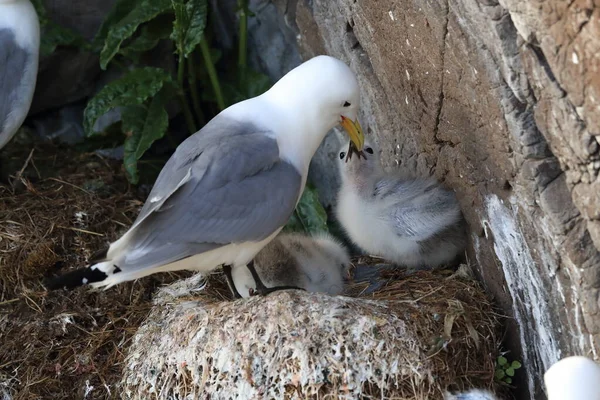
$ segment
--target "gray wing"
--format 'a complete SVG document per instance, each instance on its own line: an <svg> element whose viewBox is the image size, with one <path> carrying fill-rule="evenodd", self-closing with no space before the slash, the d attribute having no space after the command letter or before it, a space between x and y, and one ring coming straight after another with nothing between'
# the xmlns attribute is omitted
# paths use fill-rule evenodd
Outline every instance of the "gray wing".
<svg viewBox="0 0 600 400"><path fill-rule="evenodd" d="M162 171L147 201L133 227L120 268L138 265L147 268L181 259L231 243L263 240L286 223L293 211L300 193L301 175L292 165L280 159L276 140L255 128L219 118L183 143Z"/></svg>
<svg viewBox="0 0 600 400"><path fill-rule="evenodd" d="M23 106L19 90L19 88L23 82L27 64L31 56L26 50L19 47L15 40L15 37L12 31L8 29L0 29L0 145L8 141L13 133L14 123L7 126L9 114L14 113L15 110ZM12 128L10 132L6 129Z"/></svg>
<svg viewBox="0 0 600 400"><path fill-rule="evenodd" d="M447 225L460 220L460 209L454 193L441 187L434 179L400 179L392 176L380 178L375 187L374 195L378 200L387 205L384 212L384 218L390 218L397 235L403 237L410 237L416 240L425 240L440 230L440 225Z"/></svg>

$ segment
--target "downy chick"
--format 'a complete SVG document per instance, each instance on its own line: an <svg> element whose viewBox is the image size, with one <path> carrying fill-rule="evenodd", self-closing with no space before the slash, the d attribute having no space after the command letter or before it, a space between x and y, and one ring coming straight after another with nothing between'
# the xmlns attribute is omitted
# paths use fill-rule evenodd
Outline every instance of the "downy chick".
<svg viewBox="0 0 600 400"><path fill-rule="evenodd" d="M497 400L498 398L492 393L486 390L473 389L468 391L452 394L448 392L445 395L444 400Z"/></svg>
<svg viewBox="0 0 600 400"><path fill-rule="evenodd" d="M280 286L286 286L302 288L310 292L321 292L336 296L342 292L344 284L344 278L347 274L350 263L350 259L345 247L328 234L320 234L313 237L297 234L280 234L257 254L254 260L254 266L261 280L267 287ZM238 293L243 297L250 297L249 289L256 289L256 284L248 268L233 268L232 273L232 279Z"/></svg>
<svg viewBox="0 0 600 400"><path fill-rule="evenodd" d="M379 154L370 141L365 143L364 157L353 157L346 161L347 144L340 149L338 160L342 181L338 196L336 212L338 219L353 242L369 254L381 257L394 263L412 268L434 268L453 261L464 249L466 244L466 225L454 193L445 189L434 179L426 179L406 177L398 173L385 173L380 163Z"/></svg>

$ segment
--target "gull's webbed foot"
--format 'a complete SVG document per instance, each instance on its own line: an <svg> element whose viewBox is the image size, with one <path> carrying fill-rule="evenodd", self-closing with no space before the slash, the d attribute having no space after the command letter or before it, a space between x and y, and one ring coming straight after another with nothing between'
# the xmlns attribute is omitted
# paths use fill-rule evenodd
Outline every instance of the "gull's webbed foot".
<svg viewBox="0 0 600 400"><path fill-rule="evenodd" d="M269 294L277 291L286 290L304 290L306 289L294 286L279 286L268 288L263 285L263 287L259 288L257 284L257 289L250 289L250 296L254 296L258 295L265 296Z"/></svg>
<svg viewBox="0 0 600 400"><path fill-rule="evenodd" d="M303 290L305 289L293 286L279 286L268 288L264 285L259 276L254 266L254 262L252 261L246 265L250 271L256 284L256 289L250 289L249 292L250 296L254 296L258 295L265 296L273 292L284 290L288 290L292 289L299 290Z"/></svg>

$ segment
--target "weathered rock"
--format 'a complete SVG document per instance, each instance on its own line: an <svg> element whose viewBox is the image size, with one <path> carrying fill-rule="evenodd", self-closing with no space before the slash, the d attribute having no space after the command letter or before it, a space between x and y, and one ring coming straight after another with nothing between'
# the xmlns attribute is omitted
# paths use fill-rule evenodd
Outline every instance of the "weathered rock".
<svg viewBox="0 0 600 400"><path fill-rule="evenodd" d="M58 48L53 54L40 59L40 63L36 91L30 112L33 115L45 110L59 108L64 105L80 100L90 95L97 89L96 82L101 71L100 68L98 55L72 48ZM114 4L115 0L91 0L83 2L75 2L67 0L42 0L49 18L58 24L74 31L87 40L92 40L105 17Z"/></svg>
<svg viewBox="0 0 600 400"><path fill-rule="evenodd" d="M285 26L297 33L298 48L304 58L327 52L348 62L358 74L363 94L363 127L379 141L387 169L401 168L420 175L432 174L456 190L471 229L472 245L470 256L478 260L480 276L503 308L514 316L519 328L512 337L520 342L532 399L542 396L541 374L561 356L573 354L597 354L600 349L600 200L598 171L600 167L600 56L600 5L590 0L563 2L543 2L539 0L463 0L457 1L275 0L270 4L263 1L251 4L278 11ZM338 144L323 147L314 161L312 176L327 202L334 203L338 177L330 159L335 156Z"/></svg>

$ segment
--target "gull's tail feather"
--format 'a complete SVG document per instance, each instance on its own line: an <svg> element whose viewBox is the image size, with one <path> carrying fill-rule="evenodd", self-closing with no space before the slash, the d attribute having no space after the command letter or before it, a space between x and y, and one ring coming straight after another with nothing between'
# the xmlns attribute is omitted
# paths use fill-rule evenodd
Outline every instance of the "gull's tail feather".
<svg viewBox="0 0 600 400"><path fill-rule="evenodd" d="M121 271L119 267L115 265L109 260L92 265L92 266L75 270L63 275L49 279L44 283L49 290L55 290L63 288L72 289L80 286L102 282L112 275Z"/></svg>

